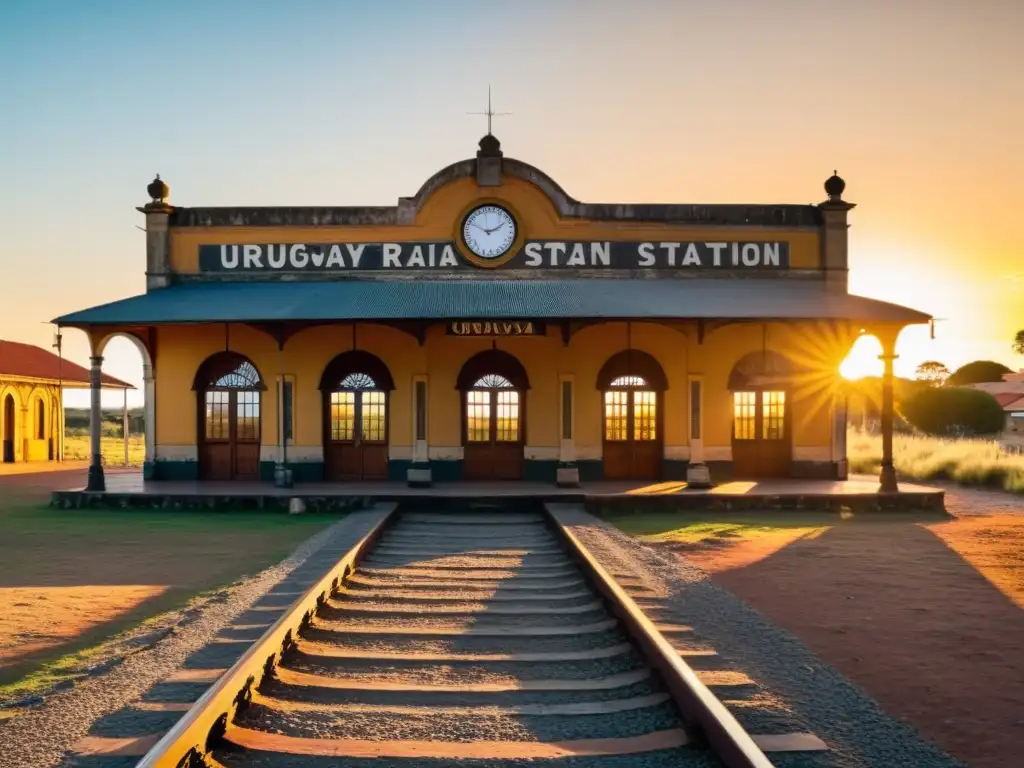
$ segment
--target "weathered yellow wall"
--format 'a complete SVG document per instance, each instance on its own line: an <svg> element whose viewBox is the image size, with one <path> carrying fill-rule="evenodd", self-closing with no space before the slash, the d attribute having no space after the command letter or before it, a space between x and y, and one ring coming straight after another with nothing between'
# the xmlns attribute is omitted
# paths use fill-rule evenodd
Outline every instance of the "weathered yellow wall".
<svg viewBox="0 0 1024 768"><path fill-rule="evenodd" d="M49 457L49 440L58 436L61 428L60 423L55 424L54 413L59 412L60 394L57 387L41 381L0 379L0 440L14 439L15 461L47 461ZM4 423L4 407L8 394L14 397L14 422L13 427ZM43 439L38 439L38 404L40 400L44 403L43 426Z"/></svg>
<svg viewBox="0 0 1024 768"><path fill-rule="evenodd" d="M728 239L751 241L789 241L791 268L812 269L820 265L819 231L815 230L684 226L560 219L549 199L539 188L523 180L506 177L500 187L487 188L483 196L474 179L462 178L440 187L427 199L412 225L384 227L379 226L319 227L194 227L172 229L170 262L173 272L198 273L198 248L200 244L257 243L316 243L345 241L386 242L449 240L460 241L459 226L470 207L484 200L502 203L516 216L523 238L544 240L709 241Z"/></svg>
<svg viewBox="0 0 1024 768"><path fill-rule="evenodd" d="M664 446L688 446L688 375L703 375L705 384L704 447L730 447L732 405L726 382L733 365L746 354L766 347L821 372L798 383L792 399L793 446L826 448L830 445L832 392L838 376L837 367L845 352L826 328L813 324L793 325L769 324L765 338L760 324L732 325L707 332L701 346L692 327L684 331L651 323L608 323L585 328L574 335L566 348L556 327L548 327L548 337L474 338L447 335L442 324L430 329L423 347L410 335L382 325L360 324L356 331L357 348L377 355L388 366L397 386L390 399L390 439L393 457L407 456L413 444L412 378L427 375L429 393L428 440L434 458L456 453L461 445L461 408L455 384L461 365L473 355L494 346L517 357L528 372L531 388L526 399L526 439L528 459L531 448L556 450L559 445L559 375L570 374L575 380L576 450L579 458L598 458L601 448L602 397L596 386L599 369L610 356L631 346L655 356L665 371L670 386L665 396ZM197 367L210 355L228 347L251 358L269 388L262 407L262 443L267 447L277 443L277 417L274 389L278 373L295 376L294 459L303 460L303 449L318 449L322 443L320 378L331 358L352 348L352 326L326 326L305 330L290 339L281 358L271 337L244 326L231 326L226 340L224 325L159 328L157 341L156 388L157 445L164 458L173 458L168 449L196 445L196 398L192 388Z"/></svg>

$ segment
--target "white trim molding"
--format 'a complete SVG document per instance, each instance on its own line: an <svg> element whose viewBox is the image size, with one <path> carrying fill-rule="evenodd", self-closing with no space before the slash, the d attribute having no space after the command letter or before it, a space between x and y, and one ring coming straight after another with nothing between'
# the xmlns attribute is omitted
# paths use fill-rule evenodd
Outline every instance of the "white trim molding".
<svg viewBox="0 0 1024 768"><path fill-rule="evenodd" d="M524 460L559 460L560 456L560 448L556 446L525 446L524 451Z"/></svg>
<svg viewBox="0 0 1024 768"><path fill-rule="evenodd" d="M732 461L732 446L705 446L703 449L704 457L704 461Z"/></svg>
<svg viewBox="0 0 1024 768"><path fill-rule="evenodd" d="M820 461L827 462L832 460L831 455L831 446L794 446L793 451L793 459L799 461Z"/></svg>
<svg viewBox="0 0 1024 768"><path fill-rule="evenodd" d="M464 458L464 451L462 446L429 446L428 451L428 456L430 461L461 460Z"/></svg>
<svg viewBox="0 0 1024 768"><path fill-rule="evenodd" d="M687 445L677 446L672 446L666 445L664 448L664 454L663 458L667 460L689 460L691 455L691 447Z"/></svg>
<svg viewBox="0 0 1024 768"><path fill-rule="evenodd" d="M156 444L156 460L173 461L197 461L198 457L198 448L194 445L164 445ZM272 448L276 453L276 445Z"/></svg>

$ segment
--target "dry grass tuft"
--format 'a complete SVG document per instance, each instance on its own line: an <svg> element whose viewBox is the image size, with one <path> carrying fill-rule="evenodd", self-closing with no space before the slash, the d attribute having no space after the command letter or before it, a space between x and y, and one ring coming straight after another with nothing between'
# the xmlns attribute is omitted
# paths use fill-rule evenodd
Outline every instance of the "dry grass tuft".
<svg viewBox="0 0 1024 768"><path fill-rule="evenodd" d="M963 485L996 488L1024 494L1024 455L1007 453L1001 449L997 441L981 439L944 439L922 436L896 434L893 448L895 468L900 475L917 480L947 479ZM876 473L880 467L882 450L880 435L872 435L852 428L848 434L848 451L850 471L854 473Z"/></svg>

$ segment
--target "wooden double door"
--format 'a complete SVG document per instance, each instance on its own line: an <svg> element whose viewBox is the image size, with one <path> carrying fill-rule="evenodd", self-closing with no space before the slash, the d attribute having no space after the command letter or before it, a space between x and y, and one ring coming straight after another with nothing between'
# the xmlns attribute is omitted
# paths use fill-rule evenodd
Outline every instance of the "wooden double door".
<svg viewBox="0 0 1024 768"><path fill-rule="evenodd" d="M649 389L631 388L613 388L604 392L603 439L603 472L605 479L640 480L659 480L662 474L663 444L661 432L661 393Z"/></svg>
<svg viewBox="0 0 1024 768"><path fill-rule="evenodd" d="M199 462L200 478L204 480L258 480L260 476L260 459L261 431L260 416L261 392L256 390L232 389L219 389L203 392L204 402L203 437L199 447Z"/></svg>
<svg viewBox="0 0 1024 768"><path fill-rule="evenodd" d="M792 458L791 419L787 393L783 390L748 390L733 392L733 425L732 444L733 476L738 479L749 479L787 477L792 476Z"/></svg>
<svg viewBox="0 0 1024 768"><path fill-rule="evenodd" d="M376 388L372 381L373 388L351 388L325 393L325 412L327 416L325 427L325 479L332 481L386 480L388 475L388 392Z"/></svg>
<svg viewBox="0 0 1024 768"><path fill-rule="evenodd" d="M510 380L497 374L488 374L477 381L474 386L463 393L464 428L463 437L463 478L467 480L519 480L523 477L525 420L525 392L514 387Z"/></svg>

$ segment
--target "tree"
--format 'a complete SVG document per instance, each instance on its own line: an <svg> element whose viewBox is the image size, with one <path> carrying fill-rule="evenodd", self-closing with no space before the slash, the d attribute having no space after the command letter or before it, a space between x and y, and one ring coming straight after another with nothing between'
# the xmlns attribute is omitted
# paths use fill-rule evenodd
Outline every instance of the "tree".
<svg viewBox="0 0 1024 768"><path fill-rule="evenodd" d="M916 367L916 376L917 380L925 382L931 385L943 385L950 375L949 369L943 364L937 361L924 361Z"/></svg>
<svg viewBox="0 0 1024 768"><path fill-rule="evenodd" d="M967 387L947 387L938 388L929 387L921 390L907 398L899 407L900 413L905 420L921 431L935 435L992 435L1002 431L1005 425L1005 414L998 402L992 395L984 391Z"/></svg>
<svg viewBox="0 0 1024 768"><path fill-rule="evenodd" d="M1017 331L1012 347L1014 352L1019 355L1024 355L1024 329Z"/></svg>
<svg viewBox="0 0 1024 768"><path fill-rule="evenodd" d="M962 366L952 373L946 381L946 385L957 387L978 383L1002 381L1003 374L1013 372L1009 367L993 361L975 361Z"/></svg>

